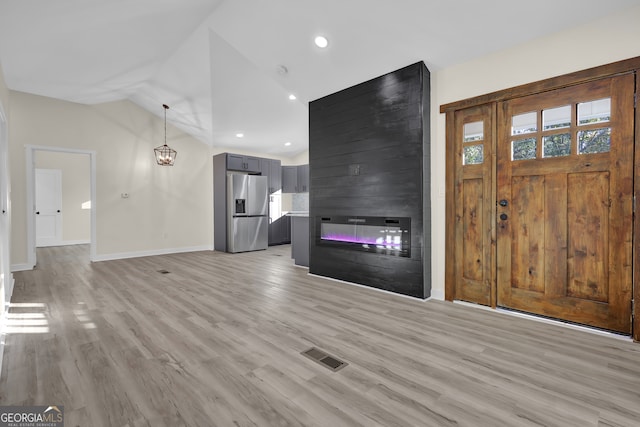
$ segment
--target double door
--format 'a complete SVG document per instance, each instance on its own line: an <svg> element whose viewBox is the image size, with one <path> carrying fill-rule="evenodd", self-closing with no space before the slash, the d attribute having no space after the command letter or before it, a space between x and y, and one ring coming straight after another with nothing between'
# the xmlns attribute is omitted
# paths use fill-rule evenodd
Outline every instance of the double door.
<svg viewBox="0 0 640 427"><path fill-rule="evenodd" d="M451 259L448 264L454 283L448 285L448 298L513 309L629 334L631 330L631 309L633 282L634 136L634 74L627 74L570 87L454 112L453 129L454 160L453 173L454 239L447 251Z"/></svg>

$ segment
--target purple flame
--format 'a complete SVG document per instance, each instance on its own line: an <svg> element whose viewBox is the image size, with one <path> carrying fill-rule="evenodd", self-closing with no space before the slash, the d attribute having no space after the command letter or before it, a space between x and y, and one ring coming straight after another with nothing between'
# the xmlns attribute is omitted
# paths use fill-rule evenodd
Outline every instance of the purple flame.
<svg viewBox="0 0 640 427"><path fill-rule="evenodd" d="M402 249L402 243L397 243L390 241L385 240L382 238L362 237L360 238L348 235L336 234L328 234L321 237L322 240L327 240L368 245L373 245L387 247L391 247L395 249Z"/></svg>

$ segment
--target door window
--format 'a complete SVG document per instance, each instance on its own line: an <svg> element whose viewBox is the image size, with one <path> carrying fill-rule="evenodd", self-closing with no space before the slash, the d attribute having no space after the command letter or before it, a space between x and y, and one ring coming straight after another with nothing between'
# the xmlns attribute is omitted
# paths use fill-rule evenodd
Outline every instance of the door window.
<svg viewBox="0 0 640 427"><path fill-rule="evenodd" d="M549 108L542 108L538 111L516 114L511 117L511 161L527 160L539 158L552 158L569 156L573 154L594 154L610 152L611 146L611 127L601 126L611 120L611 98L605 98L568 105L562 105ZM541 147L537 144L541 140Z"/></svg>
<svg viewBox="0 0 640 427"><path fill-rule="evenodd" d="M484 161L484 146L482 143L484 140L484 122L482 121L473 122L464 124L463 129L463 165L482 164Z"/></svg>

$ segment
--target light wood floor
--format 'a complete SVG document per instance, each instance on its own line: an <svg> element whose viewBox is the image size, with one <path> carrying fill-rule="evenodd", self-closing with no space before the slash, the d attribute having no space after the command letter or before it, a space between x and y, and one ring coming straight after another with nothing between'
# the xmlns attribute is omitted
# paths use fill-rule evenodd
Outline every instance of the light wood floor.
<svg viewBox="0 0 640 427"><path fill-rule="evenodd" d="M305 269L293 267L288 245L243 255L203 252L94 263L87 262L87 246L38 249L38 267L34 271L15 273L16 283L0 383L0 405L65 405L66 426L448 426L640 426L640 344L439 301L424 302L308 276ZM347 367L335 373L299 354L313 345L349 363Z"/></svg>

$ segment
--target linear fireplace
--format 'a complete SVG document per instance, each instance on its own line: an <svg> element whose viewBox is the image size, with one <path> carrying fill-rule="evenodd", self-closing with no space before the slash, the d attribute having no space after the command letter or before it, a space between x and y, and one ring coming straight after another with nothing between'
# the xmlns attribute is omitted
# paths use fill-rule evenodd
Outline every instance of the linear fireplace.
<svg viewBox="0 0 640 427"><path fill-rule="evenodd" d="M405 217L381 217L359 216L321 216L316 218L316 245L332 246L341 248L395 256L411 257L411 218Z"/></svg>

